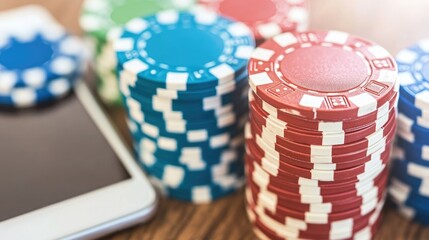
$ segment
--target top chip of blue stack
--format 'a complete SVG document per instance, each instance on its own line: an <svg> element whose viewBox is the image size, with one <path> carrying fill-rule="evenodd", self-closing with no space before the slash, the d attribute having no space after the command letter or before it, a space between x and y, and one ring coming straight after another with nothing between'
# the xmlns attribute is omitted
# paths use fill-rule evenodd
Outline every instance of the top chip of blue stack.
<svg viewBox="0 0 429 240"><path fill-rule="evenodd" d="M83 46L81 41L76 37L69 35L44 9L34 6L29 6L16 9L0 14L0 105L16 107L26 107L58 98L68 93L82 69L83 59Z"/></svg>
<svg viewBox="0 0 429 240"><path fill-rule="evenodd" d="M396 59L398 63L399 74L399 78L401 82L400 93L402 97L406 99L417 107L422 109L429 108L429 40L423 40L409 48L403 50L397 55Z"/></svg>
<svg viewBox="0 0 429 240"><path fill-rule="evenodd" d="M191 12L165 11L159 14L145 18L138 18L131 21L125 26L125 30L120 39L115 45L120 66L126 71L136 75L150 87L151 86L168 89L183 90L199 90L220 85L233 80L241 73L246 70L248 59L254 48L254 41L250 31L244 24L220 17L215 12L200 10Z"/></svg>

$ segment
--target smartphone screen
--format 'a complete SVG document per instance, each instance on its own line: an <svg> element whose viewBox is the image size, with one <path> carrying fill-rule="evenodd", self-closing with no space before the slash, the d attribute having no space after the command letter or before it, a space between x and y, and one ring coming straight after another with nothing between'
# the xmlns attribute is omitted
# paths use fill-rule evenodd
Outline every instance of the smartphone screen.
<svg viewBox="0 0 429 240"><path fill-rule="evenodd" d="M38 108L15 111L0 109L0 221L6 220L40 208L54 204L130 178L130 177L115 153L76 95L72 95L52 105Z"/></svg>

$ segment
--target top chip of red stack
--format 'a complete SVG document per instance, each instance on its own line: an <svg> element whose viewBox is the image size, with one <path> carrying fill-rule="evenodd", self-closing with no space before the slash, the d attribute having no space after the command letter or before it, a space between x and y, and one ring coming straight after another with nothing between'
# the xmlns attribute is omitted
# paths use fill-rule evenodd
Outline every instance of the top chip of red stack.
<svg viewBox="0 0 429 240"><path fill-rule="evenodd" d="M199 0L199 3L217 11L218 13L242 22L248 25L252 30L258 43L261 43L265 40L284 32L297 31L306 31L308 24L308 0L254 0L250 1L246 0Z"/></svg>
<svg viewBox="0 0 429 240"><path fill-rule="evenodd" d="M277 111L304 118L328 121L346 121L371 115L392 98L397 91L397 68L394 58L382 47L372 42L359 37L352 36L347 33L335 31L311 31L298 33L283 33L264 43L254 53L249 64L250 86L259 98Z"/></svg>

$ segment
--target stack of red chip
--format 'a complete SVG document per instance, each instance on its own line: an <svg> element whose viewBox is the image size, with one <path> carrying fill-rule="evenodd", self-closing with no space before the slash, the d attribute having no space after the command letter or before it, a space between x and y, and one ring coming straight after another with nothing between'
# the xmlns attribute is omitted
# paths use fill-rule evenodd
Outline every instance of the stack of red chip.
<svg viewBox="0 0 429 240"><path fill-rule="evenodd" d="M308 0L223 0L198 0L198 3L211 9L222 15L244 23L251 29L255 37L257 45L274 36L284 32L301 31L307 30L309 19L309 4Z"/></svg>
<svg viewBox="0 0 429 240"><path fill-rule="evenodd" d="M247 186L246 193L248 214L259 237L273 239L371 239L377 229L384 201L391 145L396 129L397 68L393 57L382 47L370 41L338 31L313 31L298 33L284 33L269 40L256 49L249 63L250 91L250 121L246 130L246 156Z"/></svg>

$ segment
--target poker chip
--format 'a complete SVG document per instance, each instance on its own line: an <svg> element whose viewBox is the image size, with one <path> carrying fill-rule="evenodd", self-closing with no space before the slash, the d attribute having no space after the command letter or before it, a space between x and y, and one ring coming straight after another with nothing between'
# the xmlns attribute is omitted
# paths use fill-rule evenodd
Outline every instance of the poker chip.
<svg viewBox="0 0 429 240"><path fill-rule="evenodd" d="M244 23L252 30L258 45L264 41L281 33L307 30L309 19L309 3L305 0L261 0L253 1L251 5L247 0L199 0L198 3L214 10L220 14Z"/></svg>
<svg viewBox="0 0 429 240"><path fill-rule="evenodd" d="M98 78L98 91L99 95L104 102L109 105L121 105L121 100L116 75L116 68L117 62L113 44L120 34L120 28L126 23L133 18L152 15L160 11L168 9L187 9L193 4L194 0L85 0L81 11L80 24L87 37L94 46L94 65Z"/></svg>
<svg viewBox="0 0 429 240"><path fill-rule="evenodd" d="M232 193L244 184L244 149L243 130L248 118L248 83L247 63L255 44L250 29L244 24L228 19L204 8L197 7L189 11L166 10L151 16L131 19L121 31L121 35L114 45L118 60L119 89L128 115L128 125L133 137L134 148L140 165L160 187L167 196L177 199L197 203L207 203Z"/></svg>
<svg viewBox="0 0 429 240"><path fill-rule="evenodd" d="M398 63L399 73L400 89L399 87L400 97L398 103L398 124L397 137L394 148L394 161L392 167L391 179L389 189L389 194L390 198L400 213L408 219L413 220L425 225L429 225L429 193L426 179L429 179L429 159L428 155L429 143L429 119L427 113L429 109L427 97L429 90L428 84L429 78L427 74L429 67L429 40L422 40L414 45L399 52L396 58Z"/></svg>
<svg viewBox="0 0 429 240"><path fill-rule="evenodd" d="M388 101L395 92L397 87L397 70L395 61L385 49L378 45L361 38L355 37L343 32L333 31L321 32L314 31L301 33L287 33L279 35L259 47L252 55L249 65L249 76L250 86L257 96L275 108L293 115L308 119L315 119L329 121L343 121L367 116L375 112ZM334 84L338 81L342 84ZM334 74L336 78L331 78Z"/></svg>
<svg viewBox="0 0 429 240"><path fill-rule="evenodd" d="M373 42L341 32L331 31L313 31L297 33L283 33L260 45L254 52L249 62L249 121L245 128L245 146L246 199L249 216L253 224L255 233L268 239L371 239L377 229L380 218L380 212L385 202L390 160L397 124L398 84L396 63L387 51ZM409 124L405 130L417 129L416 124ZM401 120L413 123L399 115ZM423 135L414 135L415 140Z"/></svg>
<svg viewBox="0 0 429 240"><path fill-rule="evenodd" d="M69 34L52 18L46 10L35 6L16 8L0 14L0 105L4 107L20 108L29 107L48 102L62 97L66 95L70 92L81 73L84 66L84 50L82 42L76 37ZM31 17L34 21L29 22L22 18L23 15Z"/></svg>

